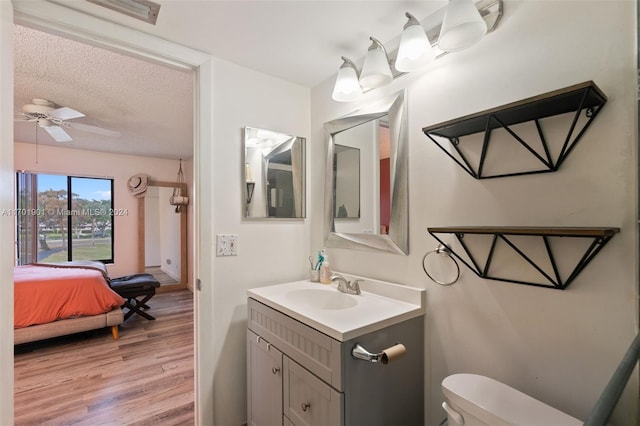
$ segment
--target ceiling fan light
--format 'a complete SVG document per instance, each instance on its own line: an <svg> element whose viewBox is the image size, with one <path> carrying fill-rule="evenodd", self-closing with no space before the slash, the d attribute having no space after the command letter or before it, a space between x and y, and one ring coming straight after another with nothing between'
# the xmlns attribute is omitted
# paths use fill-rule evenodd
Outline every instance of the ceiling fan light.
<svg viewBox="0 0 640 426"><path fill-rule="evenodd" d="M362 89L359 82L357 69L354 63L344 56L342 58L344 62L339 69L332 95L332 97L335 101L342 102L349 102L358 99L362 94Z"/></svg>
<svg viewBox="0 0 640 426"><path fill-rule="evenodd" d="M381 43L373 37L369 37L372 42L369 48L365 58L359 82L362 87L371 89L385 86L391 83L393 79L393 76L389 64L389 60L386 51Z"/></svg>
<svg viewBox="0 0 640 426"><path fill-rule="evenodd" d="M55 108L51 108L53 107L37 104L27 104L23 106L23 112L26 114L43 114L41 115L47 114Z"/></svg>
<svg viewBox="0 0 640 426"><path fill-rule="evenodd" d="M423 68L435 59L435 52L423 28L414 16L407 12L406 15L409 20L405 25L402 33L395 65L396 70L403 72L410 72Z"/></svg>
<svg viewBox="0 0 640 426"><path fill-rule="evenodd" d="M442 51L451 52L462 50L475 44L481 40L487 31L487 26L475 5L473 0L450 0L446 9L438 41L438 46Z"/></svg>

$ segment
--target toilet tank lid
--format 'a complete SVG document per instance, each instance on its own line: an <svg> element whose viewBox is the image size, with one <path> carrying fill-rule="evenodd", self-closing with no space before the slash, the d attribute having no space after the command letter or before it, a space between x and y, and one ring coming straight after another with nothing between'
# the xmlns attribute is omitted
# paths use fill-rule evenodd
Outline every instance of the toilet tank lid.
<svg viewBox="0 0 640 426"><path fill-rule="evenodd" d="M441 383L443 392L450 402L456 405L481 419L496 418L507 424L528 425L583 425L581 421L492 378L475 374L460 373L448 376Z"/></svg>

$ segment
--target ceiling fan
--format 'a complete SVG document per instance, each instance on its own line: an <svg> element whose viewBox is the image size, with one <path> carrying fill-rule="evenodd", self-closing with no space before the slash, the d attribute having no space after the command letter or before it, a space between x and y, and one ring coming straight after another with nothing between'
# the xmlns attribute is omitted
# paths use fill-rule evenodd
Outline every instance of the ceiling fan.
<svg viewBox="0 0 640 426"><path fill-rule="evenodd" d="M54 103L46 99L34 98L31 104L27 104L23 106L23 113L19 114L22 118L17 118L16 121L21 121L36 122L38 127L42 128L57 142L68 142L73 140L63 128L85 131L105 136L116 137L121 136L120 132L75 122L65 121L86 116L84 114L69 107L59 107Z"/></svg>

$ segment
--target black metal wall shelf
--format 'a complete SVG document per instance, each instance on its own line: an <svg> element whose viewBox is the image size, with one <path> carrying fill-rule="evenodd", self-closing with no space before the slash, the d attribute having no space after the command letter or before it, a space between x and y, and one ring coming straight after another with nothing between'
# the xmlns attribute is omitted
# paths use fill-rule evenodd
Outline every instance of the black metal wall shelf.
<svg viewBox="0 0 640 426"><path fill-rule="evenodd" d="M588 81L519 101L424 128L423 132L452 159L473 177L477 179L501 177L557 171L566 158L586 131L607 101L606 97L593 81ZM491 131L501 127L545 167L539 170L502 173L487 176L482 173L490 146ZM573 119L563 144L556 158L553 157L543 134L539 119L575 112ZM475 169L459 147L461 137L484 132L484 138L479 163ZM510 126L534 120L544 153L543 156L533 148L533 144L527 142L514 132ZM461 159L456 158L439 142L434 137L447 138ZM584 109L587 119L580 129L576 129L580 115Z"/></svg>
<svg viewBox="0 0 640 426"><path fill-rule="evenodd" d="M452 255L463 263L477 275L481 278L564 290L591 261L620 229L612 227L590 228L550 227L546 228L540 227L432 227L427 230L437 241L450 249ZM498 241L502 241L546 279L546 283L524 281L490 275L491 265ZM561 237L591 239L591 242L566 279L562 280L550 242L551 237ZM540 237L546 250L547 259L552 269L552 273L546 271L525 253L524 248L518 246L511 236L532 237ZM463 238L469 234L491 235L492 239L484 264L480 266L478 255L473 255ZM464 251L470 262L464 259L436 234L453 234Z"/></svg>

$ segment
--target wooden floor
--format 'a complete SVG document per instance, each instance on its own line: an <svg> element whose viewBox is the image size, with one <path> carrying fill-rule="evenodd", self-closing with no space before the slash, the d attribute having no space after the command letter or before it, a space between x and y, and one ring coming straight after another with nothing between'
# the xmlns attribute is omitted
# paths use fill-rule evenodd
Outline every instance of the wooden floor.
<svg viewBox="0 0 640 426"><path fill-rule="evenodd" d="M159 282L161 286L166 285L170 285L179 284L176 280L164 272L162 270L159 266L155 267L145 267L145 273L149 273L153 275L155 279Z"/></svg>
<svg viewBox="0 0 640 426"><path fill-rule="evenodd" d="M120 339L114 341L108 329L40 342L15 346L15 425L194 425L193 304L193 293L187 289L182 291L159 293L150 300L150 314L157 318L152 322L134 314L120 328Z"/></svg>

